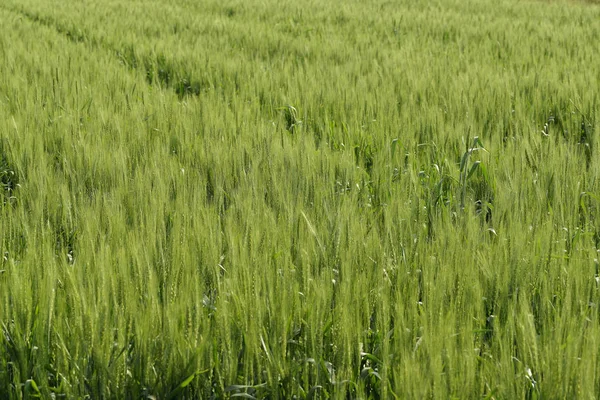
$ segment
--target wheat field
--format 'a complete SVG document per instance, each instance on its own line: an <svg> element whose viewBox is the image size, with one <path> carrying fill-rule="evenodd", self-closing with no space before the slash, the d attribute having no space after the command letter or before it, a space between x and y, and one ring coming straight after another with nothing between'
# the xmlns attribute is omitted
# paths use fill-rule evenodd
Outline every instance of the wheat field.
<svg viewBox="0 0 600 400"><path fill-rule="evenodd" d="M600 7L593 2L516 0L330 0L200 0L2 0L0 10L0 399L109 399L450 399L592 399L600 397L600 211L599 162Z"/></svg>

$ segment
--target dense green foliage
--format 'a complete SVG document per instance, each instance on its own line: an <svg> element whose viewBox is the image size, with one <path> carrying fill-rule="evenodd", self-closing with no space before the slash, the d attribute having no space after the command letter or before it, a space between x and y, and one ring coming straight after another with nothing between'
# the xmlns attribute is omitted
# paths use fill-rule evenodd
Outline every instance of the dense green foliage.
<svg viewBox="0 0 600 400"><path fill-rule="evenodd" d="M589 3L522 1L445 0L431 1L151 0L129 1L2 0L0 8L0 397L5 398L220 398L594 398L600 396L600 213L599 152L600 7Z"/></svg>

